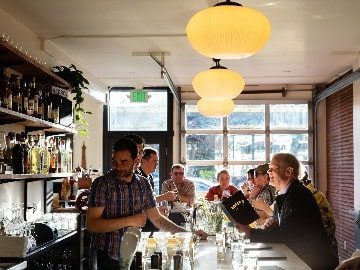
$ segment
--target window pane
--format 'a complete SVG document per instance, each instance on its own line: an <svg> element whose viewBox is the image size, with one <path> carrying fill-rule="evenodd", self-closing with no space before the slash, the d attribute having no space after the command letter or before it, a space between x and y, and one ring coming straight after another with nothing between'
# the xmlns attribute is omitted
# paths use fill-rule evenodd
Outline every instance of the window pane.
<svg viewBox="0 0 360 270"><path fill-rule="evenodd" d="M247 181L247 171L252 168L253 168L257 167L253 165L230 165L229 168L228 167L230 173L233 185L234 185L238 188L240 188L241 185Z"/></svg>
<svg viewBox="0 0 360 270"><path fill-rule="evenodd" d="M308 134L272 134L270 137L271 155L281 152L286 153L291 153L295 155L300 161L307 161L308 159Z"/></svg>
<svg viewBox="0 0 360 270"><path fill-rule="evenodd" d="M186 135L185 139L186 141L186 154L187 152L186 159L189 160L223 160L223 135L203 135L199 134L197 135Z"/></svg>
<svg viewBox="0 0 360 270"><path fill-rule="evenodd" d="M188 130L198 130L200 129L205 130L218 129L222 129L222 118L218 118L206 117L200 114L197 109L196 105L186 105L185 108L185 129Z"/></svg>
<svg viewBox="0 0 360 270"><path fill-rule="evenodd" d="M186 166L186 175L187 179L188 179L194 183L196 192L196 198L199 199L205 197L205 196L210 188L211 187L216 184L216 174L219 170L223 168L222 166Z"/></svg>
<svg viewBox="0 0 360 270"><path fill-rule="evenodd" d="M109 130L112 131L167 131L167 91L154 91L148 90L149 98L147 103L130 103L130 91L110 91L109 106Z"/></svg>
<svg viewBox="0 0 360 270"><path fill-rule="evenodd" d="M308 104L276 104L274 105L270 105L270 130L279 129L308 130Z"/></svg>
<svg viewBox="0 0 360 270"><path fill-rule="evenodd" d="M257 134L251 135L228 135L228 160L265 160L265 135Z"/></svg>
<svg viewBox="0 0 360 270"><path fill-rule="evenodd" d="M229 116L228 119L228 125L229 129L248 129L265 130L265 105L237 105Z"/></svg>

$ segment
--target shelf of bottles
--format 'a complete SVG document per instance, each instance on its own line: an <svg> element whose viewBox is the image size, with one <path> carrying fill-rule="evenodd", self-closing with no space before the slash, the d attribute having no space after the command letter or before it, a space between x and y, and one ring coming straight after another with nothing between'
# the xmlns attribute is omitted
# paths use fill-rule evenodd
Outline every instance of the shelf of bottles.
<svg viewBox="0 0 360 270"><path fill-rule="evenodd" d="M51 178L61 178L73 176L72 169L73 168L72 159L73 155L71 145L71 138L68 136L50 136L46 137L40 134L26 136L24 132L16 134L12 132L6 133L0 131L0 181L5 179L8 180L38 179Z"/></svg>

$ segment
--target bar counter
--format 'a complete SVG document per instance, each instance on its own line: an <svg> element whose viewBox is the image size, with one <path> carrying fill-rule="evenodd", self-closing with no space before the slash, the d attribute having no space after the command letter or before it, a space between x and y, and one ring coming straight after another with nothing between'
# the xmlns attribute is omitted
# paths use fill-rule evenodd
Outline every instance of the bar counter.
<svg viewBox="0 0 360 270"><path fill-rule="evenodd" d="M194 270L203 269L215 269L219 270L240 269L233 267L230 249L228 253L225 260L219 261L217 259L217 249L214 237L209 237L208 240L201 240L196 247L195 251ZM286 259L263 258L259 259L257 264L259 269L268 269L279 270L283 269L300 270L308 270L312 269L303 261L291 250L287 246L283 244L273 243L265 243L272 247L271 252L279 252L286 256Z"/></svg>

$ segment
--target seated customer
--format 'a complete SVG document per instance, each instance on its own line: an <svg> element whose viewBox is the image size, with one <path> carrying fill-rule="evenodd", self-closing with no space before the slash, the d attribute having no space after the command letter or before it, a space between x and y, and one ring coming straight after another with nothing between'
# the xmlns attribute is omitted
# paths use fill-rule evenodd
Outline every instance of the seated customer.
<svg viewBox="0 0 360 270"><path fill-rule="evenodd" d="M246 225L238 223L236 225L239 230L243 231L252 242L270 242L286 244L292 250L313 269L333 269L338 265L338 260L337 256L332 248L330 241L323 226L320 212L315 200L310 191L298 180L299 170L299 162L293 154L282 153L274 155L271 161L268 172L270 177L270 181L279 191L276 200L274 211L272 226L263 226L267 229L253 229Z"/></svg>
<svg viewBox="0 0 360 270"><path fill-rule="evenodd" d="M218 199L222 199L227 198L231 196L239 190L234 186L230 184L230 175L228 171L229 170L224 169L217 173L217 182L220 184L210 188L208 192L205 197L208 201L213 201L216 195Z"/></svg>
<svg viewBox="0 0 360 270"><path fill-rule="evenodd" d="M246 174L247 174L247 181L241 185L241 189L246 198L249 198L252 190L254 186L254 169L249 169Z"/></svg>
<svg viewBox="0 0 360 270"><path fill-rule="evenodd" d="M164 194L170 191L173 191L177 193L176 196L176 200L183 203L187 203L189 207L190 206L192 206L195 202L195 188L194 183L184 177L185 171L185 167L181 164L174 164L171 169L171 178L165 181L164 182L162 186L162 194Z"/></svg>

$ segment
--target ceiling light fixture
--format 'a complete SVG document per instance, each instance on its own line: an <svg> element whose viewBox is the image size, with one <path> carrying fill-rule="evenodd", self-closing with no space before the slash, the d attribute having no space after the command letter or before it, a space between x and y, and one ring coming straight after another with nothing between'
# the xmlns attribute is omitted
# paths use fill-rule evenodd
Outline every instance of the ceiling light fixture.
<svg viewBox="0 0 360 270"><path fill-rule="evenodd" d="M200 11L193 16L188 23L186 29L187 37L193 48L201 54L207 57L221 59L239 59L248 57L258 52L266 44L271 32L271 26L269 20L261 13L255 9L244 7L241 4L227 0L227 1L219 3L212 7Z"/></svg>
<svg viewBox="0 0 360 270"><path fill-rule="evenodd" d="M219 100L201 98L197 103L197 108L199 112L203 115L207 117L224 117L231 113L233 111L234 107L234 102L230 99L217 99Z"/></svg>
<svg viewBox="0 0 360 270"><path fill-rule="evenodd" d="M241 93L244 88L245 84L244 78L238 73L220 65L220 59L213 59L216 65L212 67L209 70L203 71L197 74L192 81L192 84L195 91L200 97L208 99L232 99L236 97Z"/></svg>

